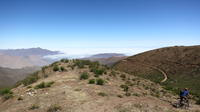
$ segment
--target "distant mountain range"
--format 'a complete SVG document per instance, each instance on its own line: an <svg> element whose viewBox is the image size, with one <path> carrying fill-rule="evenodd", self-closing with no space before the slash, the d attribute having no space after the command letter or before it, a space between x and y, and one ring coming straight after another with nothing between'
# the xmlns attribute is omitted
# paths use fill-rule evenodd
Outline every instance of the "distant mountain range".
<svg viewBox="0 0 200 112"><path fill-rule="evenodd" d="M96 54L89 57L87 58L105 58L118 57L124 57L125 55L124 54L116 53L99 53L101 54Z"/></svg>
<svg viewBox="0 0 200 112"><path fill-rule="evenodd" d="M11 56L22 56L22 57L35 55L39 56L54 55L62 53L58 51L52 51L45 49L43 49L39 47L38 48L34 48L24 49L8 49L6 50L0 49L0 54L3 54Z"/></svg>
<svg viewBox="0 0 200 112"><path fill-rule="evenodd" d="M117 62L123 59L127 58L127 56L123 54L117 53L99 53L101 54L96 54L86 58L84 58L82 59L93 61L97 61L101 64L109 66L111 66Z"/></svg>
<svg viewBox="0 0 200 112"><path fill-rule="evenodd" d="M52 51L40 48L31 48L29 49L14 49L0 50L0 65L1 67L14 68L20 68L36 66L42 66L47 65L53 62L53 60L49 59L42 58L45 56L50 55L54 55L62 53L58 51Z"/></svg>

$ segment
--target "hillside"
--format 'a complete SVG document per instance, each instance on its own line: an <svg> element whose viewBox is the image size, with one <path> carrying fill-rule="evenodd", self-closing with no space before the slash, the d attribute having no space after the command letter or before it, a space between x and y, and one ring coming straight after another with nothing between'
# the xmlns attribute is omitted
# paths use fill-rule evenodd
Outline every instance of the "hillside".
<svg viewBox="0 0 200 112"><path fill-rule="evenodd" d="M0 50L0 66L3 67L16 69L17 67L18 69L20 68L36 66L42 66L47 65L53 62L53 60L47 59L42 58L47 55L51 55L60 54L60 52L56 51L52 51L44 49L38 48L31 48L29 49L12 49L4 50Z"/></svg>
<svg viewBox="0 0 200 112"><path fill-rule="evenodd" d="M23 80L17 83L17 87L12 89L11 92L8 89L0 98L0 110L3 112L46 112L113 112L178 112L184 112L188 111L195 112L200 111L200 107L196 105L191 100L191 106L189 110L179 109L174 108L170 105L177 100L175 96L170 92L162 88L160 85L133 75L118 71L102 66L95 62L84 61L78 60L62 60L59 62L55 62L49 66L43 67L41 71L35 73Z"/></svg>
<svg viewBox="0 0 200 112"><path fill-rule="evenodd" d="M3 87L9 87L13 86L16 82L21 80L28 76L30 74L40 69L38 68L40 67L29 67L20 69L16 69L4 68L0 67L0 88Z"/></svg>
<svg viewBox="0 0 200 112"><path fill-rule="evenodd" d="M200 96L200 91L199 87L200 83L200 46L176 46L174 47L169 47L158 49L153 50L139 54L129 57L128 58L121 61L114 65L114 68L118 69L118 70L143 77L162 84L163 85L168 89L178 92L180 88L186 88L184 87L190 88L190 91L194 94L198 96Z"/></svg>

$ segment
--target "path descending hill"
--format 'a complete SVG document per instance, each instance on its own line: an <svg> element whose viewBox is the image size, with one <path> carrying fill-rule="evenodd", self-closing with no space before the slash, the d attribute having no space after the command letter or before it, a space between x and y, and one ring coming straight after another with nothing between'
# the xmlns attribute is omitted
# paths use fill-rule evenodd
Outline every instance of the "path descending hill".
<svg viewBox="0 0 200 112"><path fill-rule="evenodd" d="M0 97L0 111L5 112L185 112L189 111L194 112L200 111L200 108L197 104L196 106L192 100L189 110L181 109L177 109L172 107L171 103L176 102L177 95L176 97L168 91L164 89L158 84L152 82L148 80L140 78L139 77L122 72L118 71L102 66L95 62L84 61L78 60L62 60L59 62L54 63L49 66L43 67L41 71L33 74L22 81L18 82L17 87L12 89L11 92L7 92Z"/></svg>
<svg viewBox="0 0 200 112"><path fill-rule="evenodd" d="M139 54L129 57L128 58L121 61L114 65L114 67L118 70L143 77L159 83L160 82L165 78L167 78L162 84L166 86L166 88L173 90L177 92L178 92L179 88L185 88L185 87L189 88L192 93L200 97L200 91L199 87L200 83L200 46L177 46L173 47L169 47L158 49L153 50Z"/></svg>

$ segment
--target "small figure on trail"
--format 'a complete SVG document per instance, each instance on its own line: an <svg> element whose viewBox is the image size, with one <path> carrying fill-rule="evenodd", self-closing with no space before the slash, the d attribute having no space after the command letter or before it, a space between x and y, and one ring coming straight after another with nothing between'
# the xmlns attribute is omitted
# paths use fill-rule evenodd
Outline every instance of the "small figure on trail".
<svg viewBox="0 0 200 112"><path fill-rule="evenodd" d="M185 108L185 109L189 108L189 102L188 97L189 99L189 93L188 88L186 88L180 91L180 100L177 102L173 104L172 105L177 108Z"/></svg>
<svg viewBox="0 0 200 112"><path fill-rule="evenodd" d="M183 89L185 90L180 91L180 103L182 103L184 101L188 102L188 98L189 94L188 88Z"/></svg>

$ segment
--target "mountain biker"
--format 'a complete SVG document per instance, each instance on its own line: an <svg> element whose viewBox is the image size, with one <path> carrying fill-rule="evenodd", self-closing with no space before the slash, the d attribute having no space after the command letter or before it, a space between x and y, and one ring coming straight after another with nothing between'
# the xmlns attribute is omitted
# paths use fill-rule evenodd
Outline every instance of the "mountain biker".
<svg viewBox="0 0 200 112"><path fill-rule="evenodd" d="M181 104L185 99L185 101L189 101L188 100L189 93L188 88L183 89L185 90L180 91L180 100Z"/></svg>

